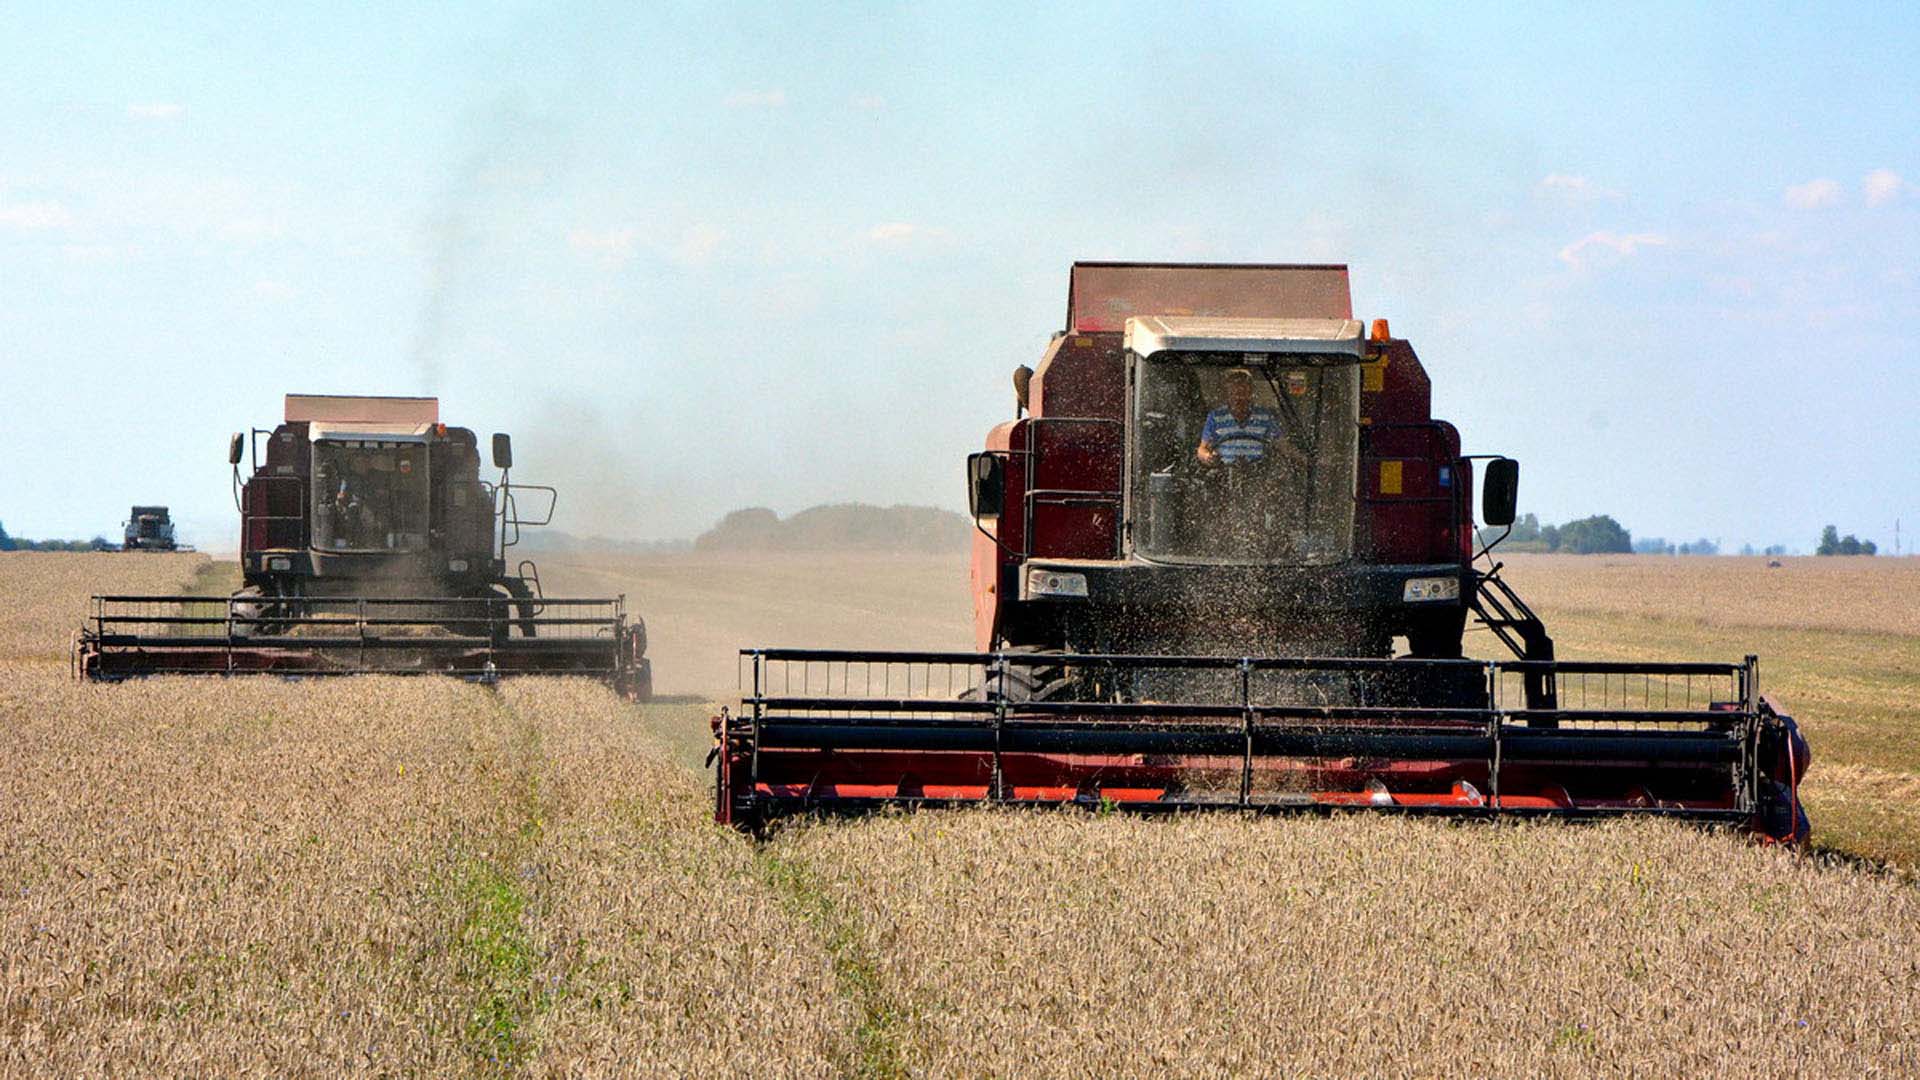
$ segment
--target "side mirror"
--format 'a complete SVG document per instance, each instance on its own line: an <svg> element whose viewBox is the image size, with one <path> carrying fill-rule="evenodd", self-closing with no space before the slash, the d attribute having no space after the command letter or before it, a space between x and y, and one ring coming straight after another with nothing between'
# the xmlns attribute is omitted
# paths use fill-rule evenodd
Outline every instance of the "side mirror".
<svg viewBox="0 0 1920 1080"><path fill-rule="evenodd" d="M512 465L512 451L510 435L503 433L495 433L492 437L492 463L495 468L502 469L510 469Z"/></svg>
<svg viewBox="0 0 1920 1080"><path fill-rule="evenodd" d="M1487 462L1482 495L1484 524L1491 526L1509 526L1516 520L1517 503L1518 461L1507 458L1496 458Z"/></svg>
<svg viewBox="0 0 1920 1080"><path fill-rule="evenodd" d="M1034 373L1030 367L1022 365L1014 370L1012 378L1018 407L1022 410L1029 410L1029 395L1031 379Z"/></svg>
<svg viewBox="0 0 1920 1080"><path fill-rule="evenodd" d="M969 455L967 462L970 512L975 519L998 517L1002 511L1005 493L1004 458L990 452L980 452Z"/></svg>
<svg viewBox="0 0 1920 1080"><path fill-rule="evenodd" d="M231 435L229 445L229 464L237 467L243 458L244 440L242 433L236 432Z"/></svg>

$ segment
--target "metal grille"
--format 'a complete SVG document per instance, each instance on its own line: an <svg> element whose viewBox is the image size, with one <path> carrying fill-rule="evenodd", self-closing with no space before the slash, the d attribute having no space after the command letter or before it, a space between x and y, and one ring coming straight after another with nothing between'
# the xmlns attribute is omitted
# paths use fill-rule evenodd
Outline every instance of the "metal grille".
<svg viewBox="0 0 1920 1080"><path fill-rule="evenodd" d="M622 598L553 598L519 602L509 598L362 597L309 598L117 595L93 597L75 655L87 657L87 675L102 678L152 674L265 672L327 674L427 671L481 677L522 670L612 676L623 670L622 644L627 623Z"/></svg>
<svg viewBox="0 0 1920 1080"><path fill-rule="evenodd" d="M1711 801L1691 806L1631 795L1588 801L1587 807L1736 817L1749 812L1757 799L1757 739L1763 719L1754 658L1738 663L1645 663L901 652L767 649L741 652L742 710L724 730L746 778L731 788L760 800L763 754L849 751L952 752L991 755L990 798L1003 801L1002 754L1186 755L1219 774L1225 785L1181 803L1165 796L1157 805L1261 805L1262 760L1329 759L1483 763L1488 790L1463 796L1472 806L1495 810L1529 801L1544 809L1575 810L1563 786L1540 779L1541 770L1560 769L1571 783L1595 767L1693 777L1718 774ZM1525 774L1531 798L1503 801L1503 779ZM1562 689L1558 698L1527 697L1527 682ZM792 776L773 782L812 790L813 780ZM1142 689L1186 688L1183 694L1141 693ZM1539 794L1559 786L1558 802Z"/></svg>

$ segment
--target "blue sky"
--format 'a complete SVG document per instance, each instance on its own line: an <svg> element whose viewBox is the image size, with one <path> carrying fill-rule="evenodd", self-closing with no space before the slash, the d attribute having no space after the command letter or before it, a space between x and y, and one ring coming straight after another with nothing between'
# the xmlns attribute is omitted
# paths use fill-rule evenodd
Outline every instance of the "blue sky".
<svg viewBox="0 0 1920 1080"><path fill-rule="evenodd" d="M856 500L960 505L960 459L1009 408L1008 371L1035 358L1062 316L1067 266L1075 258L1346 261L1358 316L1388 316L1433 372L1437 413L1459 425L1469 450L1520 457L1523 506L1553 520L1608 511L1639 534L1810 547L1825 522L1890 545L1894 519L1920 533L1920 16L1912 5L1784 12L1559 6L1465 14L1341 6L1006 8L372 5L358 12L83 6L0 11L0 352L9 400L0 429L0 521L22 536L111 533L131 502L166 501L199 543L231 548L235 524L223 454L228 431L276 421L283 392L439 393L449 421L516 434L517 476L561 484L560 528L651 539L695 534L730 508Z"/></svg>

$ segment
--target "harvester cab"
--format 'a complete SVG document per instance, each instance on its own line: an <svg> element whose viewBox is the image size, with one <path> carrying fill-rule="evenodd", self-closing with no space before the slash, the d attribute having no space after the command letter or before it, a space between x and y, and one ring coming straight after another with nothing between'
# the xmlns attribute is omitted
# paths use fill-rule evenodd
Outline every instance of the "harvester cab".
<svg viewBox="0 0 1920 1080"><path fill-rule="evenodd" d="M512 483L510 437L496 433L490 449L499 480L485 480L475 433L440 422L437 398L288 395L283 423L230 438L228 456L241 523L241 567L245 586L222 604L188 597L98 597L76 652L80 670L96 679L171 672L318 674L369 672L437 672L488 680L511 674L592 674L604 678L634 698L651 694L643 624L624 612L624 598L544 597L531 559L508 567L508 555L524 528L549 523L558 495L552 487Z"/></svg>
<svg viewBox="0 0 1920 1080"><path fill-rule="evenodd" d="M1211 319L1171 316L1128 320L1124 337L1129 393L1127 486L1140 496L1122 501L1129 511L1121 533L1122 553L1169 564L1258 564L1313 566L1343 561L1351 555L1358 434L1359 364L1365 353L1359 324L1350 320Z"/></svg>
<svg viewBox="0 0 1920 1080"><path fill-rule="evenodd" d="M1758 693L1758 663L1627 663L1560 661L1544 626L1476 545L1475 472L1483 472L1482 522L1497 527L1513 522L1518 467L1510 458L1465 455L1455 427L1432 416L1429 375L1408 341L1353 319L1345 266L1077 263L1071 273L1066 324L1035 367L1015 371L1016 410L967 461L977 653L749 649L740 711L717 719L718 816L751 827L785 811L977 802L1100 805L1143 810L1365 807L1470 814L1668 814L1741 822L1775 838L1805 837L1795 789L1807 755L1793 722ZM1506 659L1467 659L1463 646L1470 619L1512 650Z"/></svg>

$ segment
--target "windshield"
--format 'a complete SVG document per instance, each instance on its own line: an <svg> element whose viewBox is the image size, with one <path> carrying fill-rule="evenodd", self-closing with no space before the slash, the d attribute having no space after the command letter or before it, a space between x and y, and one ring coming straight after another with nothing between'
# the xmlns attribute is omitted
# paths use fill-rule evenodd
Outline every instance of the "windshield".
<svg viewBox="0 0 1920 1080"><path fill-rule="evenodd" d="M313 444L313 545L319 549L335 551L420 551L427 547L429 488L426 446L422 443L370 440L323 440Z"/></svg>
<svg viewBox="0 0 1920 1080"><path fill-rule="evenodd" d="M1355 364L1309 364L1301 358L1269 354L1161 354L1136 360L1132 486L1132 538L1135 551L1147 558L1178 562L1258 562L1309 565L1342 561L1351 554L1357 466L1359 369Z"/></svg>

